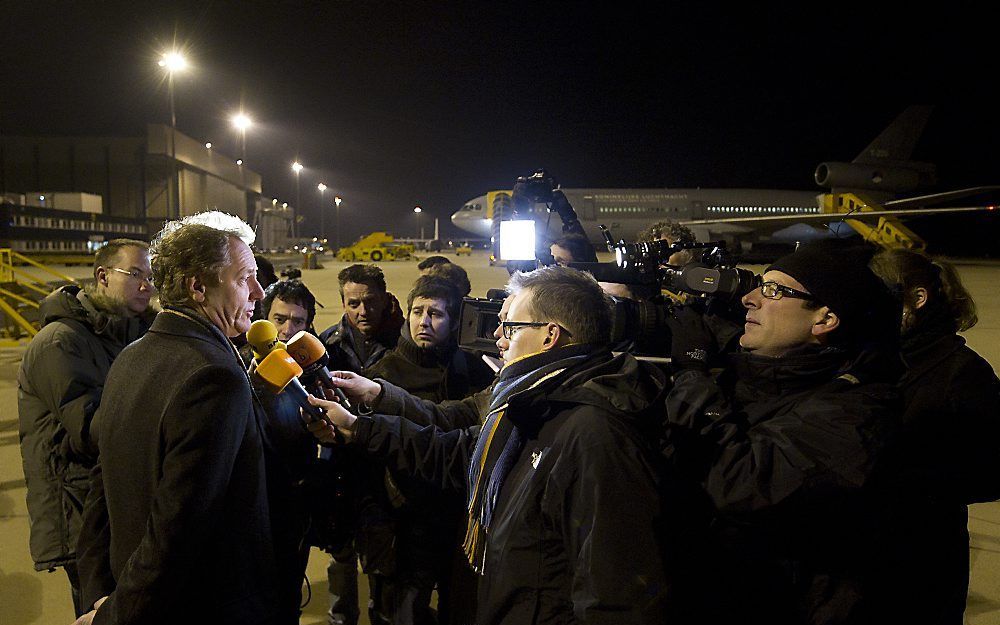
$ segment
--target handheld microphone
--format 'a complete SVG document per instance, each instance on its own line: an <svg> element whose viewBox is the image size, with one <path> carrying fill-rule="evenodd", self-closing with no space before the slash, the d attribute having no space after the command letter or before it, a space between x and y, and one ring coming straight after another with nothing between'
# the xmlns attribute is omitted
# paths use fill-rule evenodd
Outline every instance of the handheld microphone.
<svg viewBox="0 0 1000 625"><path fill-rule="evenodd" d="M278 392L288 392L297 402L301 407L304 418L310 423L322 420L332 426L332 424L322 409L309 403L308 399L309 394L298 379L303 371L296 361L283 348L275 348L257 365L256 374L270 386Z"/></svg>
<svg viewBox="0 0 1000 625"><path fill-rule="evenodd" d="M278 340L278 334L276 326L270 321L261 319L253 322L247 332L247 342L252 346L255 360L258 366L265 357L275 349L285 349L285 344Z"/></svg>
<svg viewBox="0 0 1000 625"><path fill-rule="evenodd" d="M288 341L286 350L303 369L303 375L310 378L318 379L322 385L333 390L342 405L349 410L352 406L342 389L333 385L332 376L326 366L329 361L329 356L323 344L319 338L303 330L298 332Z"/></svg>

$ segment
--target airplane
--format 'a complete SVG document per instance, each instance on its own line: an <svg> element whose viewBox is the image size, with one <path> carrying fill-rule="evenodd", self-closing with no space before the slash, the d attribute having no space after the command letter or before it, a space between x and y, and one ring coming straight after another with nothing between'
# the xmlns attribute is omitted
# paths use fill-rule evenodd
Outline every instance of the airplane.
<svg viewBox="0 0 1000 625"><path fill-rule="evenodd" d="M935 166L910 159L933 107L909 106L850 163L824 161L815 170L815 183L828 189L829 193L768 189L650 188L622 189L561 189L577 213L585 232L599 250L606 244L597 225L606 224L617 238L631 241L656 221L671 219L689 227L699 241L725 240L731 248L746 251L762 243L794 244L820 238L840 236L852 228L842 223L846 212L853 220L890 219L928 212L918 207L996 191L1000 187L986 186L894 200L895 196L935 183ZM493 206L510 198L510 190L493 190L467 202L450 217L454 226L488 240L493 234ZM546 218L547 208L539 203L532 211L544 234L553 240L562 235L559 217ZM984 206L932 209L936 212L981 211Z"/></svg>

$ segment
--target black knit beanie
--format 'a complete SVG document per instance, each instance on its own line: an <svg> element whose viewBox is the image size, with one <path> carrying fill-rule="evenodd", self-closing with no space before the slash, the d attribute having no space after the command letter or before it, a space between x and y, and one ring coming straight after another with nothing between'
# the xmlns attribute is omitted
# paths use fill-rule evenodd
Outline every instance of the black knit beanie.
<svg viewBox="0 0 1000 625"><path fill-rule="evenodd" d="M783 272L798 281L821 304L829 307L840 319L840 326L830 339L840 343L849 342L854 343L888 339L898 333L900 312L897 303L886 286L867 266L876 250L870 246L841 240L827 240L806 245L774 262L767 270Z"/></svg>

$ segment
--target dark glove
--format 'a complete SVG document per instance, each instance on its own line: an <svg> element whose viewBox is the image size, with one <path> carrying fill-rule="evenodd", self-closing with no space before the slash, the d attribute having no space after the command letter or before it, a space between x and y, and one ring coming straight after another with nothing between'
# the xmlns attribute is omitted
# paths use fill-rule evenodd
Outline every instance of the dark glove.
<svg viewBox="0 0 1000 625"><path fill-rule="evenodd" d="M704 316L701 311L691 306L676 306L667 318L667 324L671 331L671 358L674 371L689 369L707 371L709 361L716 354L717 345L715 337L705 320Z"/></svg>

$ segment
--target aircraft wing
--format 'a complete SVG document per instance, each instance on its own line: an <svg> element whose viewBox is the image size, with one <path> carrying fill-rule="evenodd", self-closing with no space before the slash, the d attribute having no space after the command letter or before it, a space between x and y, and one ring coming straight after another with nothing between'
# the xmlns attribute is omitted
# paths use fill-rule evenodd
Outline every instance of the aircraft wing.
<svg viewBox="0 0 1000 625"><path fill-rule="evenodd" d="M1000 191L1000 186L978 186L939 193L905 198L883 202L883 206L895 209L900 209L913 206L926 206L940 202L945 202L972 196Z"/></svg>
<svg viewBox="0 0 1000 625"><path fill-rule="evenodd" d="M839 221L845 219L852 219L864 221L870 218L875 218L891 216L927 216L954 213L962 213L991 211L995 210L996 206L972 206L964 207L905 209L799 214L768 216L756 216L725 218L718 218L695 220L679 220L679 223L688 226L727 224L751 224L760 225L773 224L779 227L789 223Z"/></svg>

